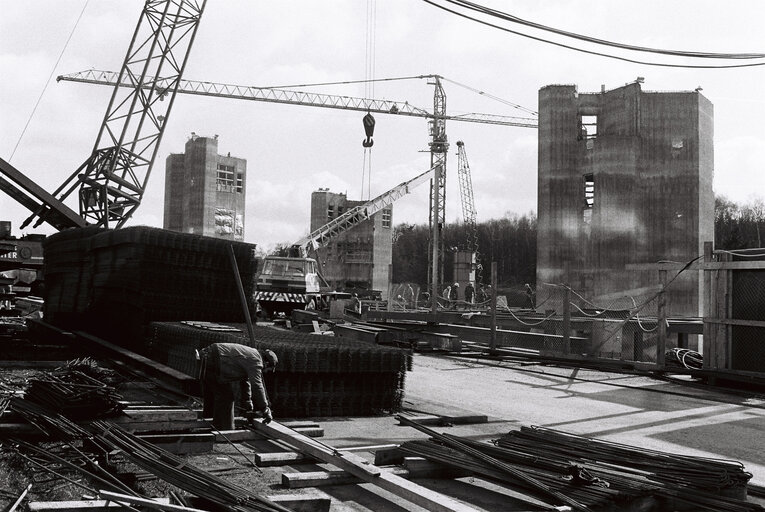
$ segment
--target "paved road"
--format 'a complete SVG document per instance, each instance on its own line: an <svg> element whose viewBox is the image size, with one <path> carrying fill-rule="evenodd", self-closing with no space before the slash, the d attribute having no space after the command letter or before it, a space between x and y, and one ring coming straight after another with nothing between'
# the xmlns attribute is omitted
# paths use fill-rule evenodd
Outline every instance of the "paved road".
<svg viewBox="0 0 765 512"><path fill-rule="evenodd" d="M406 384L407 400L431 400L483 413L496 422L487 425L459 427L458 435L484 436L499 432L508 425L537 425L656 450L690 455L740 460L753 475L752 483L765 485L765 399L748 398L695 388L648 378L621 374L523 364L515 362L498 365L453 358L416 355L413 372L408 374Z"/></svg>

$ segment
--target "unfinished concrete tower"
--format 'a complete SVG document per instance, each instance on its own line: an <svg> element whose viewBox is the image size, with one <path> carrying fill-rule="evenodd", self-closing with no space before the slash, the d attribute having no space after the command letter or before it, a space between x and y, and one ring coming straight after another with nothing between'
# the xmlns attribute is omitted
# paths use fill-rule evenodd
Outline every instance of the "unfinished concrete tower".
<svg viewBox="0 0 765 512"><path fill-rule="evenodd" d="M186 233L192 233L241 241L244 237L245 202L246 190L246 160L234 157L218 155L218 136L210 137L200 137L193 133L185 144L185 152L181 154L171 154L166 161L165 196L163 228Z"/></svg>
<svg viewBox="0 0 765 512"><path fill-rule="evenodd" d="M389 271L392 260L392 206L388 206L360 224L337 236L327 247L320 249L319 254L323 276L329 283L338 289L359 288L382 291L383 298L387 298ZM327 189L321 189L313 192L311 198L311 219L310 230L313 231L352 208L365 204L366 201L348 200L345 194L331 192Z"/></svg>
<svg viewBox="0 0 765 512"><path fill-rule="evenodd" d="M537 283L566 283L593 302L600 304L620 295L645 296L646 291L659 283L659 271L627 269L628 264L647 264L667 260L685 263L703 253L703 242L713 240L714 198L712 189L713 171L713 105L698 92L643 92L639 81L601 93L578 93L575 85L552 85L539 90L538 217L538 244ZM685 271L669 288L667 299L670 314L696 316L701 315L700 271Z"/></svg>

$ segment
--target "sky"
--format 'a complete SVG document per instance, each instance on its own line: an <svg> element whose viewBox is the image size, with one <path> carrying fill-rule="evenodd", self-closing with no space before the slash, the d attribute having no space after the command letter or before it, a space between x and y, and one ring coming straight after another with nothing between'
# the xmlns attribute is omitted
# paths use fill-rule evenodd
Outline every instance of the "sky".
<svg viewBox="0 0 765 512"><path fill-rule="evenodd" d="M510 103L536 111L539 88L552 84L575 84L582 93L616 88L644 76L643 91L686 91L698 88L714 105L715 192L742 204L765 195L765 67L707 70L657 67L594 56L524 38L457 17L420 0L292 0L208 0L183 79L244 85L275 86L351 81L437 74L445 77L446 111L450 115L474 112L526 117ZM428 169L428 128L426 119L378 114L372 150L364 157L362 112L181 95L176 98L142 204L127 225L162 226L166 156L182 152L189 135L219 136L219 153L248 159L245 240L265 249L297 241L309 231L311 192L324 187L355 200L374 197ZM90 69L119 71L144 3L139 0L0 0L0 155L51 193L90 155L111 94L110 87L55 81L55 76ZM480 0L484 5L555 28L639 46L709 52L765 53L765 2L754 0L731 2L688 0L631 2L611 0ZM535 129L455 122L445 125L451 146L447 158L446 222L463 220L457 174L457 141L464 141L471 173L478 222L537 211L537 135ZM434 88L423 79L362 84L326 85L300 89L332 94L404 101L432 111ZM394 203L394 223L428 223L428 184ZM710 63L600 48L516 25L502 24L512 29L576 46L643 60L689 64ZM0 192L0 220L11 220L14 235L55 232L47 224L20 232L19 227L30 212Z"/></svg>

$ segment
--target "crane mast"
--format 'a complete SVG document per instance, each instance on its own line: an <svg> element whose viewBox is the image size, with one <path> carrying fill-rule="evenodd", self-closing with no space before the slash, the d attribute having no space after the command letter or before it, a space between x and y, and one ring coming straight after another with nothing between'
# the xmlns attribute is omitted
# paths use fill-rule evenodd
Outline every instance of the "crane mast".
<svg viewBox="0 0 765 512"><path fill-rule="evenodd" d="M431 166L434 170L434 176L431 183L429 225L431 238L428 249L428 261L429 265L428 274L431 293L431 308L434 313L437 309L438 286L443 282L443 241L442 232L445 221L446 167L447 150L449 146L446 131L446 96L440 81L441 76L434 76L434 81L430 83L434 88L434 99L433 118L429 121L431 140L429 144L431 157Z"/></svg>
<svg viewBox="0 0 765 512"><path fill-rule="evenodd" d="M464 221L468 228L468 232L467 249L476 254L476 260L475 279L476 283L481 283L482 279L482 267L479 260L478 239L476 216L476 211L473 192L471 172L467 158L463 141L457 141L458 153L458 176L461 194L461 202Z"/></svg>
<svg viewBox="0 0 765 512"><path fill-rule="evenodd" d="M111 98L90 157L52 194L62 201L77 190L80 216L88 223L105 227L121 227L140 204L196 33L207 0L147 0L120 70L117 81L127 87L114 86ZM50 205L44 204L22 224L22 229L37 217L36 227L54 213ZM158 108L162 99L165 109Z"/></svg>

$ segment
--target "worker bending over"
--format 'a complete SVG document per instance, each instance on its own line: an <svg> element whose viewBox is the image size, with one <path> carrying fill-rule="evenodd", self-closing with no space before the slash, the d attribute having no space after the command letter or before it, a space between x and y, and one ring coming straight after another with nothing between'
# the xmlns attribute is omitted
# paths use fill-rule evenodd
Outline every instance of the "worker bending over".
<svg viewBox="0 0 765 512"><path fill-rule="evenodd" d="M203 417L213 417L213 426L220 430L230 430L234 428L234 406L238 388L240 403L245 411L245 415L251 418L257 413L264 418L264 423L268 423L273 419L268 400L263 379L263 372L273 371L278 363L277 355L271 350L258 351L254 348L235 343L214 343L200 351L202 366L201 377L203 388Z"/></svg>

